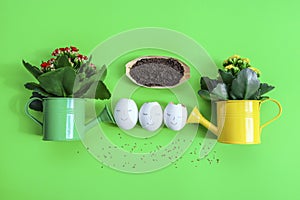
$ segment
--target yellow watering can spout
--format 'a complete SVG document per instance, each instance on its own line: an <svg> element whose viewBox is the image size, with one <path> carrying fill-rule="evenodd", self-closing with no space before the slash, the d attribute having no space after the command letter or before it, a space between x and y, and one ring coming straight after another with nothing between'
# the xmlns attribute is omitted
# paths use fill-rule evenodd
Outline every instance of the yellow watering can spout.
<svg viewBox="0 0 300 200"><path fill-rule="evenodd" d="M204 117L199 111L196 106L195 108L194 106L194 108L191 113L187 121L187 123L198 123L202 125L209 130L214 134L217 136L218 136L218 128L210 122L205 118Z"/></svg>

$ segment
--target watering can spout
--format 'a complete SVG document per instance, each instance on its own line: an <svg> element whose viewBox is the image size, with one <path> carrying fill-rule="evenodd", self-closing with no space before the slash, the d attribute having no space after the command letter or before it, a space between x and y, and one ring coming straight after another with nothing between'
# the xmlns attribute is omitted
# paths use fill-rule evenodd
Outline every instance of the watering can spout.
<svg viewBox="0 0 300 200"><path fill-rule="evenodd" d="M191 113L187 121L187 123L197 123L202 125L209 130L214 134L217 136L218 136L218 129L215 125L210 122L205 118L204 117L199 111L196 106L195 108L194 106L194 108Z"/></svg>
<svg viewBox="0 0 300 200"><path fill-rule="evenodd" d="M88 131L89 130L98 124L98 122L100 122L116 124L115 120L113 116L110 111L110 110L107 106L106 104L104 108L97 117L87 124L86 123L85 130L86 131Z"/></svg>

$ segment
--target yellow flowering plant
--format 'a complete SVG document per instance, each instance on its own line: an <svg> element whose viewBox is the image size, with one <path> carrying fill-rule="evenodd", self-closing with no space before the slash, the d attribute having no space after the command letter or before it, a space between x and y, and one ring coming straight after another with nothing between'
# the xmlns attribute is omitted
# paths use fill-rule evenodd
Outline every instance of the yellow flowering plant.
<svg viewBox="0 0 300 200"><path fill-rule="evenodd" d="M230 72L234 75L236 75L243 69L248 68L253 70L257 75L259 77L261 73L258 69L253 67L250 63L250 60L247 58L242 58L238 55L234 55L230 57L223 62L224 71L229 72Z"/></svg>
<svg viewBox="0 0 300 200"><path fill-rule="evenodd" d="M275 88L274 87L265 83L261 83L259 79L261 75L260 70L252 66L248 58L242 58L238 55L233 55L224 61L223 64L224 69L219 69L217 79L211 79L208 77L201 77L200 83L201 89L197 92L201 97L205 99L214 101L225 100L260 100L268 97L263 95L265 94Z"/></svg>

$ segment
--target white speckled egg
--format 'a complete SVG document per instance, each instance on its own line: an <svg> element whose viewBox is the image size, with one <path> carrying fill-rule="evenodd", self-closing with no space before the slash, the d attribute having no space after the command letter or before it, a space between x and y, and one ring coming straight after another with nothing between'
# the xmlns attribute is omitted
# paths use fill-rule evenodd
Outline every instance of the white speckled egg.
<svg viewBox="0 0 300 200"><path fill-rule="evenodd" d="M154 131L161 127L163 120L163 112L161 107L159 103L155 102L147 102L149 103L144 103L140 109L139 114L139 121L142 127L147 130L150 131Z"/></svg>
<svg viewBox="0 0 300 200"><path fill-rule="evenodd" d="M177 105L171 102L167 106L164 110L164 122L167 127L173 130L179 131L180 130L185 126L187 118L187 110L185 106L181 104L177 104Z"/></svg>
<svg viewBox="0 0 300 200"><path fill-rule="evenodd" d="M119 128L126 130L129 130L133 128L136 124L138 120L138 109L136 104L133 100L124 98L121 98L117 103L114 110L114 117L117 124Z"/></svg>

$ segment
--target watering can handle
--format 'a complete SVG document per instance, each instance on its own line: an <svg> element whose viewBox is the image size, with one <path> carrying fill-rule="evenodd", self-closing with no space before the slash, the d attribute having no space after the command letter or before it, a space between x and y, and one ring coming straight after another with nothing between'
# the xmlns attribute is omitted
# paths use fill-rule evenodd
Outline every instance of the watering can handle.
<svg viewBox="0 0 300 200"><path fill-rule="evenodd" d="M35 97L30 99L29 100L26 104L25 107L25 111L26 115L32 119L33 121L42 126L43 126L43 123L40 121L29 112L29 107L30 103L31 103L36 100L42 101L42 99L40 98Z"/></svg>
<svg viewBox="0 0 300 200"><path fill-rule="evenodd" d="M278 105L279 110L278 114L270 120L265 123L261 126L261 130L262 129L266 126L270 124L272 122L276 120L282 113L282 108L280 104L277 100L269 98L269 99L264 100L260 103L268 102L266 101L271 101Z"/></svg>

